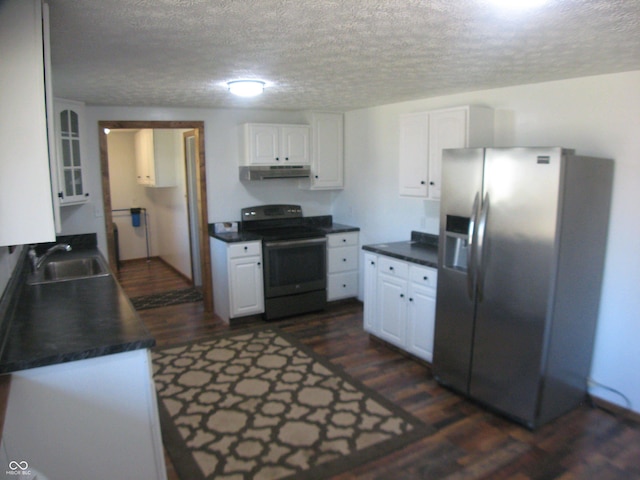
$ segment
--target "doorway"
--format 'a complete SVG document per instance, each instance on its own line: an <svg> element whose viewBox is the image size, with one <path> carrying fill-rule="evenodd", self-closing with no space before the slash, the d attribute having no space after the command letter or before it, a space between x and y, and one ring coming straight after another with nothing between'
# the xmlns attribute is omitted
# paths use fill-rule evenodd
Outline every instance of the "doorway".
<svg viewBox="0 0 640 480"><path fill-rule="evenodd" d="M124 129L134 130L143 129L175 129L188 130L184 135L185 164L187 183L187 199L189 215L190 245L192 258L199 258L196 267L192 269L194 285L201 284L204 308L208 312L213 311L213 300L211 282L211 267L209 245L204 140L204 122L197 121L98 121L105 225L108 255L111 268L116 272L116 246L113 223L107 135L105 129L113 130Z"/></svg>

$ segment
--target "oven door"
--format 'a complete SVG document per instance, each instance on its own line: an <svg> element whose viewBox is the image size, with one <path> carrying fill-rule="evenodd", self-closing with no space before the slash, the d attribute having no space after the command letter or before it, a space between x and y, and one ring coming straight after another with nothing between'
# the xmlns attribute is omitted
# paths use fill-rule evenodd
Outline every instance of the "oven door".
<svg viewBox="0 0 640 480"><path fill-rule="evenodd" d="M265 241L263 250L265 298L269 298L326 289L326 237L294 240L272 241Z"/></svg>

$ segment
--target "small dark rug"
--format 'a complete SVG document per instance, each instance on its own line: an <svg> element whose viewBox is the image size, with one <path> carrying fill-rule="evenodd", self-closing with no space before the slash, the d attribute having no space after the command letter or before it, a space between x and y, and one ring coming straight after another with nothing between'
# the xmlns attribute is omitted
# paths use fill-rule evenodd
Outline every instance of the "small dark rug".
<svg viewBox="0 0 640 480"><path fill-rule="evenodd" d="M130 300L136 310L142 310L156 308L173 305L202 301L202 293L196 288L191 287L186 289L170 291L157 294L135 297Z"/></svg>
<svg viewBox="0 0 640 480"><path fill-rule="evenodd" d="M243 332L232 332L206 341L153 351L153 365L164 444L180 477L185 480L222 479L319 479L333 475L387 454L435 431L434 430L348 375L291 336L272 326Z"/></svg>

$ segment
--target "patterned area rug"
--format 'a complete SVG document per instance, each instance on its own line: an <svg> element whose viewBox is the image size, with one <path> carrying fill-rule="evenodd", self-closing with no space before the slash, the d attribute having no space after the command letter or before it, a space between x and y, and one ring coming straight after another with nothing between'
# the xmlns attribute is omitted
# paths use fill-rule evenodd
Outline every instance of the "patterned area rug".
<svg viewBox="0 0 640 480"><path fill-rule="evenodd" d="M292 337L272 327L233 333L202 342L159 350L153 353L154 376L158 397L164 444L180 477L185 480L292 479L315 479L327 477L379 457L433 432L431 428L349 376Z"/></svg>
<svg viewBox="0 0 640 480"><path fill-rule="evenodd" d="M157 294L135 297L130 300L136 310L142 310L186 303L202 301L202 293L196 288L191 287L186 289L170 291Z"/></svg>

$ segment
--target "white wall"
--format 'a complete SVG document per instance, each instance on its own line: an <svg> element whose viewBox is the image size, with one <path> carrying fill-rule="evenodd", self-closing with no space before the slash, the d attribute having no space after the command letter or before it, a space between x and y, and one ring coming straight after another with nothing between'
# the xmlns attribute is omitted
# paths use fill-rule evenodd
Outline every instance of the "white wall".
<svg viewBox="0 0 640 480"><path fill-rule="evenodd" d="M486 105L496 110L495 146L562 146L576 149L577 153L613 158L615 162L614 188L604 280L592 373L592 379L622 392L631 399L633 409L640 413L640 325L638 314L640 310L640 224L637 210L640 200L640 71L497 89L402 103L348 112L345 119L346 188L336 199L333 208L334 220L360 225L363 244L408 239L411 229L438 233L438 202L400 198L398 194L398 114L469 104ZM624 406L621 398L602 389L595 389L592 393Z"/></svg>
<svg viewBox="0 0 640 480"><path fill-rule="evenodd" d="M147 196L153 206L155 222L151 225L153 234L153 248L162 259L184 275L192 279L190 251L186 174L182 130L173 129L176 164L176 186L163 188L145 188Z"/></svg>
<svg viewBox="0 0 640 480"><path fill-rule="evenodd" d="M332 202L337 194L333 192L313 192L299 189L295 180L274 180L266 182L243 183L238 180L239 138L239 125L249 122L306 124L303 112L279 111L266 111L246 109L184 109L162 108L108 107L86 106L87 153L86 169L88 189L91 193L90 201L86 204L64 212L62 220L64 234L91 232L97 232L99 248L106 256L106 240L103 215L97 121L106 120L133 121L137 120L160 121L178 120L189 121L205 121L205 147L209 222L239 220L240 209L249 206L270 203L292 203L302 205L305 215L330 215Z"/></svg>
<svg viewBox="0 0 640 480"><path fill-rule="evenodd" d="M117 210L135 207L143 207L147 209L149 219L155 218L154 205L147 201L146 189L137 183L136 178L135 151L135 132L131 131L118 132L114 130L107 137L109 157L109 164L111 199L112 209ZM147 253L144 220L142 218L139 227L133 227L130 212L113 212L113 220L118 227L118 231L121 260L126 260L146 257ZM150 251L151 256L157 255L156 251Z"/></svg>

